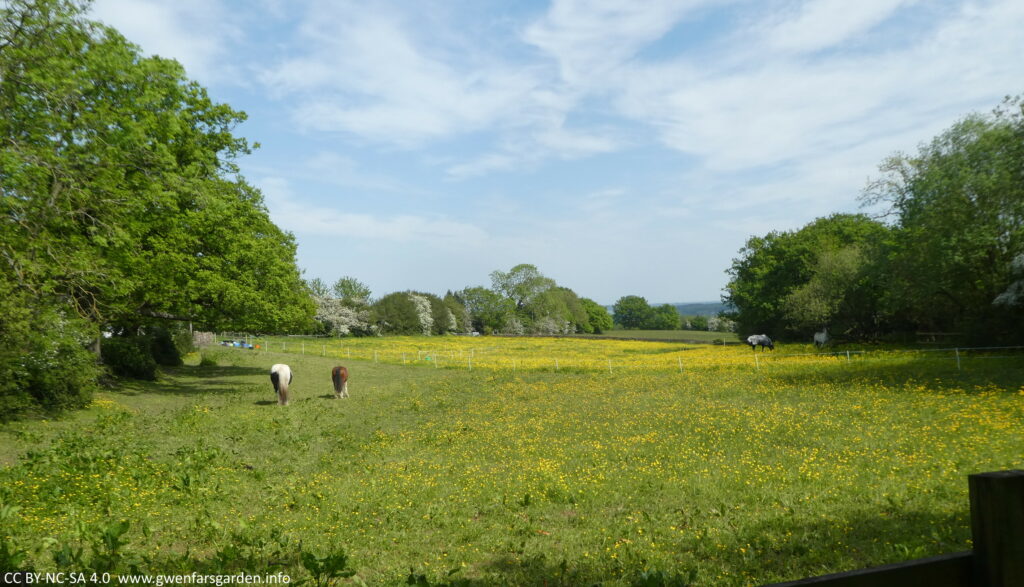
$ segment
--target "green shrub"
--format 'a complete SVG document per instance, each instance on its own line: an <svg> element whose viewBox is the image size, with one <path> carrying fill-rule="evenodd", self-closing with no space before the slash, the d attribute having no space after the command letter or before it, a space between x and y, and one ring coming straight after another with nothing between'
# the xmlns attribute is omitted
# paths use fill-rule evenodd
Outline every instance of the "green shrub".
<svg viewBox="0 0 1024 587"><path fill-rule="evenodd" d="M171 330L171 335L175 346L180 356L182 357L196 350L193 334L189 329L182 326L180 326Z"/></svg>
<svg viewBox="0 0 1024 587"><path fill-rule="evenodd" d="M104 364L108 366L113 374L117 376L148 380L156 380L157 363L151 351L152 343L150 337L140 336L121 336L103 340L101 353Z"/></svg>
<svg viewBox="0 0 1024 587"><path fill-rule="evenodd" d="M95 357L85 346L89 339L86 325L80 321L67 319L57 311L43 311L36 314L34 322L18 324L0 336L0 408L0 421L5 421L33 412L55 413L64 409L86 406L91 400L100 371L96 364Z"/></svg>
<svg viewBox="0 0 1024 587"><path fill-rule="evenodd" d="M180 366L183 364L182 355L170 331L162 326L158 326L147 329L150 342L150 350L153 358L156 364L164 366Z"/></svg>

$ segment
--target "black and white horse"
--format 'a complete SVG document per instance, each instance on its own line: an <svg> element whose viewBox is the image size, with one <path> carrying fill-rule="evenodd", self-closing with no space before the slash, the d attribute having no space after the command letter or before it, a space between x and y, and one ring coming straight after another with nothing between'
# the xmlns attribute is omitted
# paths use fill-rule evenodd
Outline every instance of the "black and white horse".
<svg viewBox="0 0 1024 587"><path fill-rule="evenodd" d="M760 345L763 352L766 346L769 350L774 350L774 345L771 339L766 334L750 335L745 341L751 346L752 350L756 350L756 346Z"/></svg>
<svg viewBox="0 0 1024 587"><path fill-rule="evenodd" d="M278 405L287 406L289 402L288 391L292 378L292 374L289 366L285 364L276 364L271 367L270 379L278 396Z"/></svg>

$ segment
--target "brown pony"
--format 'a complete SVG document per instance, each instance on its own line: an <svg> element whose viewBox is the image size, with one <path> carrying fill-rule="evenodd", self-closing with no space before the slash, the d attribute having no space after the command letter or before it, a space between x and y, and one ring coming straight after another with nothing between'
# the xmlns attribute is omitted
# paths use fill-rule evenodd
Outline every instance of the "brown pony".
<svg viewBox="0 0 1024 587"><path fill-rule="evenodd" d="M347 383L349 375L347 368L343 366L337 366L332 369L332 377L335 393L335 397L338 399L350 397L347 390Z"/></svg>

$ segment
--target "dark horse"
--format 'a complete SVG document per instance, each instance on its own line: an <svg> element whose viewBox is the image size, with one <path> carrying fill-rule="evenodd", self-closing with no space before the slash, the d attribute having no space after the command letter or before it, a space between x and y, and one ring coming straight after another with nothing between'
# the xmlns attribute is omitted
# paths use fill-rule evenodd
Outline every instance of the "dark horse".
<svg viewBox="0 0 1024 587"><path fill-rule="evenodd" d="M335 392L335 396L337 399L350 397L347 390L347 383L349 375L347 368L343 366L337 366L332 369L332 379Z"/></svg>

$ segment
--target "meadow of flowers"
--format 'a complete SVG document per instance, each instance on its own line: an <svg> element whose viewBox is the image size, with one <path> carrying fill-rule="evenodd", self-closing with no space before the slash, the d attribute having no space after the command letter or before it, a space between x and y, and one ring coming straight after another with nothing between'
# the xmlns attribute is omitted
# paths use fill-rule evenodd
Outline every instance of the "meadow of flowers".
<svg viewBox="0 0 1024 587"><path fill-rule="evenodd" d="M925 348L907 349L881 347L816 349L812 344L783 345L778 352L754 351L745 344L716 345L684 344L651 340L606 340L590 338L522 337L471 337L461 336L429 337L397 337L329 339L306 337L248 338L264 351L331 357L341 360L365 360L382 363L453 369L601 372L682 372L712 368L745 369L808 367L858 366L917 365L932 362L940 364L939 370L962 369L965 362L987 371L990 365L978 366L993 359L1015 364L1024 359L1024 347L1007 347L988 349Z"/></svg>
<svg viewBox="0 0 1024 587"><path fill-rule="evenodd" d="M100 397L89 410L57 421L20 422L0 427L0 563L41 570L103 570L115 573L204 570L289 573L294 579L375 584L754 585L962 550L970 548L966 474L1024 467L1024 364L1016 358L964 358L960 369L948 355L891 352L813 356L809 347L753 359L750 348L615 341L447 337L324 340L271 339L270 350L204 348L206 363L172 370L156 383L127 383ZM292 406L276 407L266 372L274 362L288 362L295 373ZM349 365L351 399L334 400L328 375L333 364Z"/></svg>

